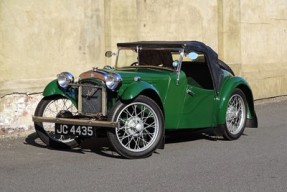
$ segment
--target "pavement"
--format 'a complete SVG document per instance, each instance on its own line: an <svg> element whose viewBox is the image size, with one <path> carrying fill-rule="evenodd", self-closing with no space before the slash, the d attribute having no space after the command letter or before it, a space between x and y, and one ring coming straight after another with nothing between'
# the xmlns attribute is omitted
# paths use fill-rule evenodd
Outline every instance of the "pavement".
<svg viewBox="0 0 287 192"><path fill-rule="evenodd" d="M71 192L82 191L165 191L220 191L233 192L237 191L248 192L252 191L265 192L279 192L287 191L287 123L286 119L287 109L287 99L282 98L256 102L256 110L259 122L259 129L248 128L239 140L233 141L226 141L212 135L212 130L192 132L178 132L168 135L165 150L157 150L150 158L135 160L123 159L110 149L106 139L90 140L83 144L83 148L66 151L55 150L47 148L33 132L27 136L15 138L0 139L0 192L16 192L27 191L31 192L42 191L67 191Z"/></svg>

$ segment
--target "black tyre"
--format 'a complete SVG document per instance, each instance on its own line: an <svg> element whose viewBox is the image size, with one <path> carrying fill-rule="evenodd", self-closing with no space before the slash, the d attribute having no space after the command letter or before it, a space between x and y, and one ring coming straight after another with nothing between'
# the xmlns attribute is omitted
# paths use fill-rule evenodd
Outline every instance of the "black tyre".
<svg viewBox="0 0 287 192"><path fill-rule="evenodd" d="M42 123L38 122L34 124L36 132L41 140L48 146L57 149L69 148L78 146L78 144L75 139L77 138L73 136L69 136L59 135L55 134L55 124L53 123ZM35 116L48 117L52 117L56 118L60 113L60 111L72 114L76 114L77 110L75 106L73 105L71 101L64 97L60 96L55 96L57 97L46 97L41 100L38 105L35 112Z"/></svg>
<svg viewBox="0 0 287 192"><path fill-rule="evenodd" d="M226 113L226 120L225 125L221 127L221 131L224 138L228 140L233 140L237 139L241 136L244 131L246 124L247 112L247 108L248 108L246 99L245 95L241 90L237 88L233 92L229 100Z"/></svg>
<svg viewBox="0 0 287 192"><path fill-rule="evenodd" d="M145 96L139 96L129 103L117 102L116 104L110 112L109 119L119 123L119 126L115 129L108 131L108 137L110 142L116 151L121 155L127 158L144 158L150 156L156 149L162 140L164 133L164 124L163 115L161 110L157 104L151 99Z"/></svg>

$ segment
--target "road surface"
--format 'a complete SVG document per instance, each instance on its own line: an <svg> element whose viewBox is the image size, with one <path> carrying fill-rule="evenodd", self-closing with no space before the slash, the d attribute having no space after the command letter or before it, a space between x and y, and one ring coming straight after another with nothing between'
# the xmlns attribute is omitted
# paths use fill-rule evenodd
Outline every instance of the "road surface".
<svg viewBox="0 0 287 192"><path fill-rule="evenodd" d="M62 191L76 192L81 191L126 191L170 191L174 192L185 191L225 191L229 192L238 191L254 192L252 191L264 192L287 191L287 123L286 119L287 109L287 99L280 99L269 102L257 102L256 108L259 124L259 129L246 129L244 135L237 141L225 141L212 136L212 131L198 132L181 132L168 136L165 150L158 150L149 158L137 160L128 160L120 158L117 154L109 150L108 145L105 139L98 140L96 148L90 149L94 141L89 141L85 144L84 149L77 149L70 151L59 151L46 148L33 133L27 137L14 139L0 139L0 192L16 192L27 191L31 192Z"/></svg>

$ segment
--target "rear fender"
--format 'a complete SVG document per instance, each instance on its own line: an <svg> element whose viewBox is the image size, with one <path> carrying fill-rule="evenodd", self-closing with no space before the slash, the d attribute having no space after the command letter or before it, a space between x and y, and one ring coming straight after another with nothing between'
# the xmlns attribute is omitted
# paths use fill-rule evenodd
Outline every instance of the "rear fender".
<svg viewBox="0 0 287 192"><path fill-rule="evenodd" d="M58 85L57 80L53 80L46 86L43 92L43 96L48 97L57 96L55 95L60 95L67 98L72 101L72 102L76 107L77 105L77 90L73 88L68 88L67 90L61 89Z"/></svg>
<svg viewBox="0 0 287 192"><path fill-rule="evenodd" d="M234 89L237 88L241 89L243 92L245 94L248 106L247 115L247 122L246 126L249 127L256 127L258 126L256 114L254 108L253 94L248 84L243 78L237 77L233 77L229 79L224 83L222 88L221 91L219 102L218 124L225 124L227 105L228 107L228 102Z"/></svg>

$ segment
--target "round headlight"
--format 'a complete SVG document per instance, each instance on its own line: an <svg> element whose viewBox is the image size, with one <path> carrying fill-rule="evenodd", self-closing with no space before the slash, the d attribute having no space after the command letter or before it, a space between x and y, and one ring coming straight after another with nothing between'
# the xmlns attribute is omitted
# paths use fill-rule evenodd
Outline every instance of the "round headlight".
<svg viewBox="0 0 287 192"><path fill-rule="evenodd" d="M106 76L105 77L105 81L107 88L114 91L115 90L118 88L122 80L121 76L119 74L115 73L110 73Z"/></svg>
<svg viewBox="0 0 287 192"><path fill-rule="evenodd" d="M65 89L68 88L69 84L74 82L74 78L72 74L68 72L63 72L57 75L57 77L59 86Z"/></svg>

